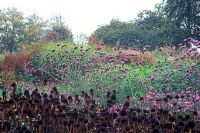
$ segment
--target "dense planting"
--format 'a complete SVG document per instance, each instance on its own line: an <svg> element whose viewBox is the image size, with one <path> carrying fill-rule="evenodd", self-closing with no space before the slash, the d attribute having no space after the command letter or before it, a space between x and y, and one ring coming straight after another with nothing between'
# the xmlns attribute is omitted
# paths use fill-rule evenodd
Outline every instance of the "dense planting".
<svg viewBox="0 0 200 133"><path fill-rule="evenodd" d="M48 20L44 20L34 13L26 18L23 13L14 8L10 8L0 9L0 133L200 133L200 36L199 32L200 26L200 4L198 0L163 0L163 3L157 4L154 10L145 10L139 13L136 19L128 22L124 22L117 19L112 19L109 24L100 26L89 36L82 34L76 36L72 32L69 27L65 25L65 21L62 16L55 16ZM50 3L52 10L54 5ZM120 13L123 9L121 5ZM86 30L91 28L84 27Z"/></svg>
<svg viewBox="0 0 200 133"><path fill-rule="evenodd" d="M85 132L95 132L99 133L110 132L126 132L130 133L143 132L151 132L155 133L164 132L184 133L199 132L199 112L195 111L200 107L200 95L198 90L196 95L191 95L191 87L180 93L173 93L168 90L164 93L159 93L153 89L149 89L146 96L139 99L134 99L128 96L124 100L119 106L115 105L119 95L115 90L105 92L106 101L106 105L101 104L98 94L94 89L90 89L88 93L83 91L78 95L73 96L59 93L56 87L53 87L49 93L40 93L38 89L28 90L27 89L21 93L16 93L16 83L12 83L10 87L13 91L9 95L9 99L7 98L8 94L4 91L3 96L3 101L0 102L1 108L0 112L1 114L1 122L0 131L3 132L59 132L63 133L68 132L72 133Z"/></svg>
<svg viewBox="0 0 200 133"><path fill-rule="evenodd" d="M200 94L199 90L200 84L200 64L198 48L200 43L196 40L185 40L185 43L181 44L179 50L172 47L163 47L148 53L148 46L144 52L136 48L133 50L115 50L101 45L100 47L91 45L85 46L80 46L69 43L48 43L32 45L31 52L27 46L24 51L14 55L10 54L4 54L4 59L1 64L1 77L2 99L0 105L1 122L0 130L4 132L76 132L128 132L132 133L139 132L199 132L200 100ZM189 48L190 43L197 47ZM39 47L41 49L32 49Z"/></svg>

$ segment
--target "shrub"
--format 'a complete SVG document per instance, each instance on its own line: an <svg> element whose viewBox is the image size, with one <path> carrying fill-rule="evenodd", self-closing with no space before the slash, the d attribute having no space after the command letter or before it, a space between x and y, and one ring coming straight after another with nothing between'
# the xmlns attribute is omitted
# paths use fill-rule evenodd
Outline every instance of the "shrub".
<svg viewBox="0 0 200 133"><path fill-rule="evenodd" d="M21 67L25 67L31 59L32 54L31 52L23 51L24 52L20 52L14 55L14 54L9 53L5 53L5 58L3 62L1 64L0 72L1 76L1 80L5 81L10 80L16 80L18 77L17 73Z"/></svg>
<svg viewBox="0 0 200 133"><path fill-rule="evenodd" d="M32 53L27 51L23 51L15 54L8 53L5 53L5 58L2 64L2 66L4 70L17 71L18 67L22 67L26 66L29 61L30 61L32 54Z"/></svg>

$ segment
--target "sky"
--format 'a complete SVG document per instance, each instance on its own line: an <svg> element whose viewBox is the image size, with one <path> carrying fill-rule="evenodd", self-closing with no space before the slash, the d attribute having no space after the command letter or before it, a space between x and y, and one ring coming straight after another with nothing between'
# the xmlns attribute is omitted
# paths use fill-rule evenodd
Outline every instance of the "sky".
<svg viewBox="0 0 200 133"><path fill-rule="evenodd" d="M72 31L75 34L83 34L90 35L96 29L101 25L108 24L110 20L114 18L118 18L122 21L127 21L134 20L139 12L146 9L154 9L155 4L163 1L161 0L0 0L0 9L10 7L16 7L18 10L23 12L25 16L27 16L33 13L37 13L37 14L45 19L47 19L55 15L60 15L64 17L64 20L68 26Z"/></svg>

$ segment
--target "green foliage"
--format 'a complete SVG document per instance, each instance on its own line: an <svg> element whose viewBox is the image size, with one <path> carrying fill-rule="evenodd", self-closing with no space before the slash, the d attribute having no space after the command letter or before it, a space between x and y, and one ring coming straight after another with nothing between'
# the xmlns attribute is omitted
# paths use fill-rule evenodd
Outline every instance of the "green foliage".
<svg viewBox="0 0 200 133"><path fill-rule="evenodd" d="M184 39L190 37L199 38L199 34L200 18L197 14L200 12L200 9L196 0L183 1L173 0L166 0L166 3L157 4L154 11L149 10L145 10L139 13L138 17L135 21L129 22L122 22L115 19L111 20L110 24L101 26L96 30L92 36L99 40L100 40L109 45L114 46L121 44L121 46L128 47L135 45L139 46L141 49L145 45L150 45L153 49L157 46L173 45L177 45L181 43Z"/></svg>
<svg viewBox="0 0 200 133"><path fill-rule="evenodd" d="M20 49L21 44L31 44L36 42L40 40L47 41L61 41L72 40L72 34L71 30L67 27L61 19L56 19L56 21L52 20L53 21L45 21L40 17L36 15L38 14L33 14L24 19L24 17L23 13L19 11L15 8L8 8L6 9L0 10L0 46L1 50L12 52L10 53L15 52ZM58 17L61 18L63 17Z"/></svg>
<svg viewBox="0 0 200 133"><path fill-rule="evenodd" d="M47 78L55 80L61 80L63 83L66 79L66 78L73 77L78 79L75 72L79 67L80 70L79 66L76 65L76 58L79 58L83 63L87 61L89 58L93 56L94 52L93 50L88 51L84 56L81 56L80 47L79 49L75 49L77 46L70 41L66 41L68 42L59 43L51 42L44 44L46 45L41 45L37 43L36 42L36 46L40 46L40 52L35 52L33 55L32 59L32 63L31 65L37 69L45 69L44 75L39 78ZM56 73L58 72L62 64L66 64L64 63L73 65L72 69L68 75L66 76L57 75ZM37 80L37 76L29 75L23 75L28 77L22 77L28 80L30 80L36 82ZM55 64L51 67L49 67L47 66L53 62L55 62ZM64 56L64 55L68 55L69 56Z"/></svg>
<svg viewBox="0 0 200 133"><path fill-rule="evenodd" d="M185 30L178 27L174 24L170 23L169 19L160 16L154 12L150 11L142 11L138 16L140 17L134 22L122 22L118 20L112 20L109 25L106 25L101 27L96 30L93 36L95 36L98 40L102 40L107 44L113 46L120 44L121 46L130 47L134 45L138 45L141 49L144 45L150 45L153 49L157 46L161 46L175 44L179 44L183 39L187 37L187 33Z"/></svg>
<svg viewBox="0 0 200 133"><path fill-rule="evenodd" d="M53 20L49 22L50 24L50 29L46 31L46 34L44 38L47 40L55 41L59 41L72 40L73 36L71 30L64 24L63 19L61 16L55 16L51 19Z"/></svg>
<svg viewBox="0 0 200 133"><path fill-rule="evenodd" d="M138 41L138 40L142 35L138 32L137 31L136 27L131 23L122 22L118 20L113 19L110 23L111 24L103 26L99 28L95 31L94 35L97 39L102 40L107 44L112 46L118 43L123 44L127 46L131 46L133 43Z"/></svg>
<svg viewBox="0 0 200 133"><path fill-rule="evenodd" d="M2 54L0 54L0 61L1 63L4 59L6 57Z"/></svg>
<svg viewBox="0 0 200 133"><path fill-rule="evenodd" d="M20 13L17 9L13 8L7 8L9 9L0 10L0 45L1 49L11 51L9 52L13 52L16 51L19 46L23 40L24 38L24 32L25 27L23 21L23 15L21 11Z"/></svg>
<svg viewBox="0 0 200 133"><path fill-rule="evenodd" d="M181 0L183 1L175 0L165 0L165 6L164 11L166 15L180 27L180 26L184 26L185 27L189 30L191 30L194 25L200 25L200 17L196 15L200 12L199 1L200 0Z"/></svg>
<svg viewBox="0 0 200 133"><path fill-rule="evenodd" d="M198 78L197 74L200 70L199 66L195 67L192 72L192 75L186 80L185 76L188 72L191 67L192 63L197 63L198 61L194 60L190 62L186 60L180 61L178 63L183 66L179 69L178 64L173 64L173 57L166 57L164 53L157 51L153 52L156 56L159 63L151 65L146 64L144 65L131 65L127 64L123 65L116 62L112 62L101 60L104 56L110 54L109 52L101 50L99 51L91 47L87 46L84 47L75 45L71 42L59 43L51 42L44 45L34 44L39 46L41 50L40 52L33 55L31 64L26 68L25 66L23 73L20 73L21 78L34 83L42 83L44 79L48 79L51 83L55 83L61 93L66 93L72 95L76 94L80 94L82 91L89 92L90 89L94 89L101 99L101 103L106 103L105 92L110 91L117 90L117 104L121 103L128 96L135 98L138 98L145 95L147 90L151 87L155 88L159 92L163 92L168 88L175 92L179 92L189 87L198 88L199 84L194 82L199 81L194 79ZM42 90L42 86L36 86L38 88ZM76 63L79 58L81 63ZM95 61L91 58L96 58L96 61ZM155 69L159 69L159 71L155 71ZM151 79L152 75L155 79Z"/></svg>
<svg viewBox="0 0 200 133"><path fill-rule="evenodd" d="M169 45L173 44L176 45L182 42L182 40L188 36L188 32L183 29L179 27L177 27L177 25L169 20L169 19L162 16L158 13L147 10L142 12L138 15L139 17L135 22L138 27L138 30L144 35L144 39L142 41L142 45L149 44L149 45L154 47L159 46Z"/></svg>
<svg viewBox="0 0 200 133"><path fill-rule="evenodd" d="M44 79L52 80L50 81L55 82L59 82L58 86L63 93L76 94L80 94L82 90L88 92L92 87L99 95L103 100L101 102L105 103L105 92L115 90L119 93L117 102L119 103L126 98L127 95L134 97L139 97L144 95L144 87L141 83L145 78L145 76L151 74L153 65L138 66L128 65L124 66L128 69L124 72L122 70L122 65L110 62L102 62L101 55L108 54L107 52L101 51L97 51L91 47L85 47L75 46L73 43L69 42L61 44L50 43L46 44L41 48L41 52L37 53L32 57L32 61L31 65L33 69L29 70L35 70L37 73L30 73L28 68L25 68L25 72L21 74L21 78L31 81L35 83L40 82ZM80 59L81 65L77 64L77 59ZM98 59L96 61L92 61L93 57ZM68 65L63 69L62 65ZM84 52L84 55L80 54ZM52 61L55 62L52 65ZM40 72L43 71L43 74ZM66 71L67 73L63 72Z"/></svg>
<svg viewBox="0 0 200 133"><path fill-rule="evenodd" d="M172 22L176 24L179 28L184 27L185 30L187 30L190 36L197 39L200 39L199 32L200 20L200 16L198 16L198 14L200 11L199 0L181 0L183 1L175 0L165 0L165 6L163 9L163 14L169 18Z"/></svg>
<svg viewBox="0 0 200 133"><path fill-rule="evenodd" d="M26 18L25 22L24 22L26 26L25 39L24 43L29 44L30 44L37 41L41 39L43 35L44 35L46 22L40 17L36 14L35 13L31 15Z"/></svg>
<svg viewBox="0 0 200 133"><path fill-rule="evenodd" d="M162 62L156 66L154 67L157 68L162 68L163 70L156 71L152 73L151 77L145 79L147 86L152 87L158 91L159 92L163 92L166 90L170 90L174 92L180 92L190 87L194 88L192 89L199 88L199 83L195 83L199 80L197 80L198 76L198 71L200 68L200 66L198 65L192 68L191 67L192 65L187 63L181 62L183 63L175 65L171 62L167 62L167 63ZM191 69L191 75L188 77L187 78L188 73Z"/></svg>

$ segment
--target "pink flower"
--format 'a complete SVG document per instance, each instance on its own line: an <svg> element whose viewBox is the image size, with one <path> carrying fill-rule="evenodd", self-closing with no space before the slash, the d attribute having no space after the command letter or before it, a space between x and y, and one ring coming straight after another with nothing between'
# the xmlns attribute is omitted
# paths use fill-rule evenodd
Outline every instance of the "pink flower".
<svg viewBox="0 0 200 133"><path fill-rule="evenodd" d="M81 63L80 58L77 58L76 63L76 64L80 64Z"/></svg>
<svg viewBox="0 0 200 133"><path fill-rule="evenodd" d="M165 81L165 83L170 83L172 80L169 78L168 77Z"/></svg>
<svg viewBox="0 0 200 133"><path fill-rule="evenodd" d="M197 40L192 40L192 43L196 43L195 44L200 42Z"/></svg>
<svg viewBox="0 0 200 133"><path fill-rule="evenodd" d="M157 78L155 76L151 76L150 79L152 81L153 81Z"/></svg>
<svg viewBox="0 0 200 133"><path fill-rule="evenodd" d="M194 63L193 62L191 66L192 68L198 66Z"/></svg>
<svg viewBox="0 0 200 133"><path fill-rule="evenodd" d="M135 100L132 98L127 98L128 103L129 102L133 102Z"/></svg>
<svg viewBox="0 0 200 133"><path fill-rule="evenodd" d="M195 99L197 101L199 101L200 100L200 96L198 94Z"/></svg>
<svg viewBox="0 0 200 133"><path fill-rule="evenodd" d="M112 113L118 113L117 110L117 106L116 105L112 105L112 106L113 107L109 108L109 112Z"/></svg>

